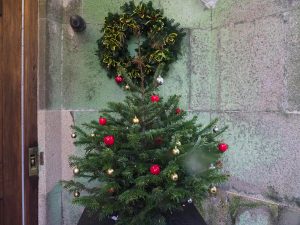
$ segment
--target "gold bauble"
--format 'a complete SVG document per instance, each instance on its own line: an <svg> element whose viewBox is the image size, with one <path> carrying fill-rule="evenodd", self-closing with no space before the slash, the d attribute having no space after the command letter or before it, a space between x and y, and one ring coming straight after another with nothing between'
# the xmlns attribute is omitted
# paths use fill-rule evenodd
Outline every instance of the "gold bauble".
<svg viewBox="0 0 300 225"><path fill-rule="evenodd" d="M75 167L73 170L73 172L76 176L77 173L78 175L80 171L79 168Z"/></svg>
<svg viewBox="0 0 300 225"><path fill-rule="evenodd" d="M178 179L179 178L177 173L175 173L171 175L171 179L174 181L177 181Z"/></svg>
<svg viewBox="0 0 300 225"><path fill-rule="evenodd" d="M107 174L110 175L112 175L114 173L114 169L111 168L107 170Z"/></svg>
<svg viewBox="0 0 300 225"><path fill-rule="evenodd" d="M75 198L80 197L80 192L79 191L75 191L74 193L74 197L77 197Z"/></svg>
<svg viewBox="0 0 300 225"><path fill-rule="evenodd" d="M180 151L177 147L176 145L174 149L172 149L172 154L175 155L179 155L180 153Z"/></svg>
<svg viewBox="0 0 300 225"><path fill-rule="evenodd" d="M128 84L126 85L125 86L125 90L130 90L130 86Z"/></svg>
<svg viewBox="0 0 300 225"><path fill-rule="evenodd" d="M71 136L72 138L76 138L77 136L77 134L76 133L72 133Z"/></svg>
<svg viewBox="0 0 300 225"><path fill-rule="evenodd" d="M133 121L134 124L138 124L140 122L138 118L135 116L132 121Z"/></svg>
<svg viewBox="0 0 300 225"><path fill-rule="evenodd" d="M91 133L90 135L91 137L95 137L95 133Z"/></svg>
<svg viewBox="0 0 300 225"><path fill-rule="evenodd" d="M211 194L216 194L217 192L217 188L214 186L209 189L209 190Z"/></svg>

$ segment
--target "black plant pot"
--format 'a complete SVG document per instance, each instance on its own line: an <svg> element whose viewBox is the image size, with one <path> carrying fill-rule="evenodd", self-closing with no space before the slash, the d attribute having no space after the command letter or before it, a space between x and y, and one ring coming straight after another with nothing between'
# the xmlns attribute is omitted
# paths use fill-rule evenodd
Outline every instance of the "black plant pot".
<svg viewBox="0 0 300 225"><path fill-rule="evenodd" d="M171 214L166 217L168 225L207 225L202 217L199 213L195 206L192 204L187 204L184 208L184 210L176 213ZM97 216L94 216L90 217L85 209L78 223L78 225L114 225L115 221L109 218L101 221L99 221Z"/></svg>

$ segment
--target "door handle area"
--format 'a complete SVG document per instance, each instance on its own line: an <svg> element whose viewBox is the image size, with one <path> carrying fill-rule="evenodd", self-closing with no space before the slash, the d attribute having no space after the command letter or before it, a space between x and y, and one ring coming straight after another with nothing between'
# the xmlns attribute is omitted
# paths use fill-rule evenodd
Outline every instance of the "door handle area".
<svg viewBox="0 0 300 225"><path fill-rule="evenodd" d="M29 168L29 175L30 177L34 176L38 176L39 169L38 148L39 147L31 147L33 148L29 148L29 158L28 156L29 162L28 161Z"/></svg>

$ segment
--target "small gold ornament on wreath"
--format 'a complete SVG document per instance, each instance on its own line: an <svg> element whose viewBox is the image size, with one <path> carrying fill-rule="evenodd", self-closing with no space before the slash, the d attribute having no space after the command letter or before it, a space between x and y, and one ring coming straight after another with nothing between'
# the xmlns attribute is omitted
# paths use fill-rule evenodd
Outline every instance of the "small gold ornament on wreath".
<svg viewBox="0 0 300 225"><path fill-rule="evenodd" d="M185 34L173 21L163 16L163 12L158 9L154 9L151 2L147 3L141 2L137 5L132 1L121 7L122 12L119 14L110 14L105 20L103 31L103 35L98 41L98 49L97 53L101 65L108 70L108 76L111 78L116 77L119 68L124 68L130 80L137 85L141 82L141 75L140 71L142 70L147 85L154 80L152 79L157 79L154 74L160 64L164 64L165 71L167 71L170 64L177 60L181 41ZM128 41L132 38L137 39L138 47L134 56L131 55L128 49ZM163 84L163 78L160 76L157 81L159 84ZM127 85L120 82L120 86L126 86L125 89L128 90Z"/></svg>
<svg viewBox="0 0 300 225"><path fill-rule="evenodd" d="M124 90L130 90L130 87L127 83L124 88L126 89Z"/></svg>

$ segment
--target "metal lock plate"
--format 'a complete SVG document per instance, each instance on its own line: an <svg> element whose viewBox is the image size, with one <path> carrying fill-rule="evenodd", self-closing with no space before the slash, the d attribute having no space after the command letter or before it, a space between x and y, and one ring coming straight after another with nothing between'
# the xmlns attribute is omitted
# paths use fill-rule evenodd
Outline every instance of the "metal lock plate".
<svg viewBox="0 0 300 225"><path fill-rule="evenodd" d="M39 164L38 151L38 147L31 147L33 148L29 148L29 154L28 158L29 162L28 161L29 169L29 176L38 176L39 170Z"/></svg>

